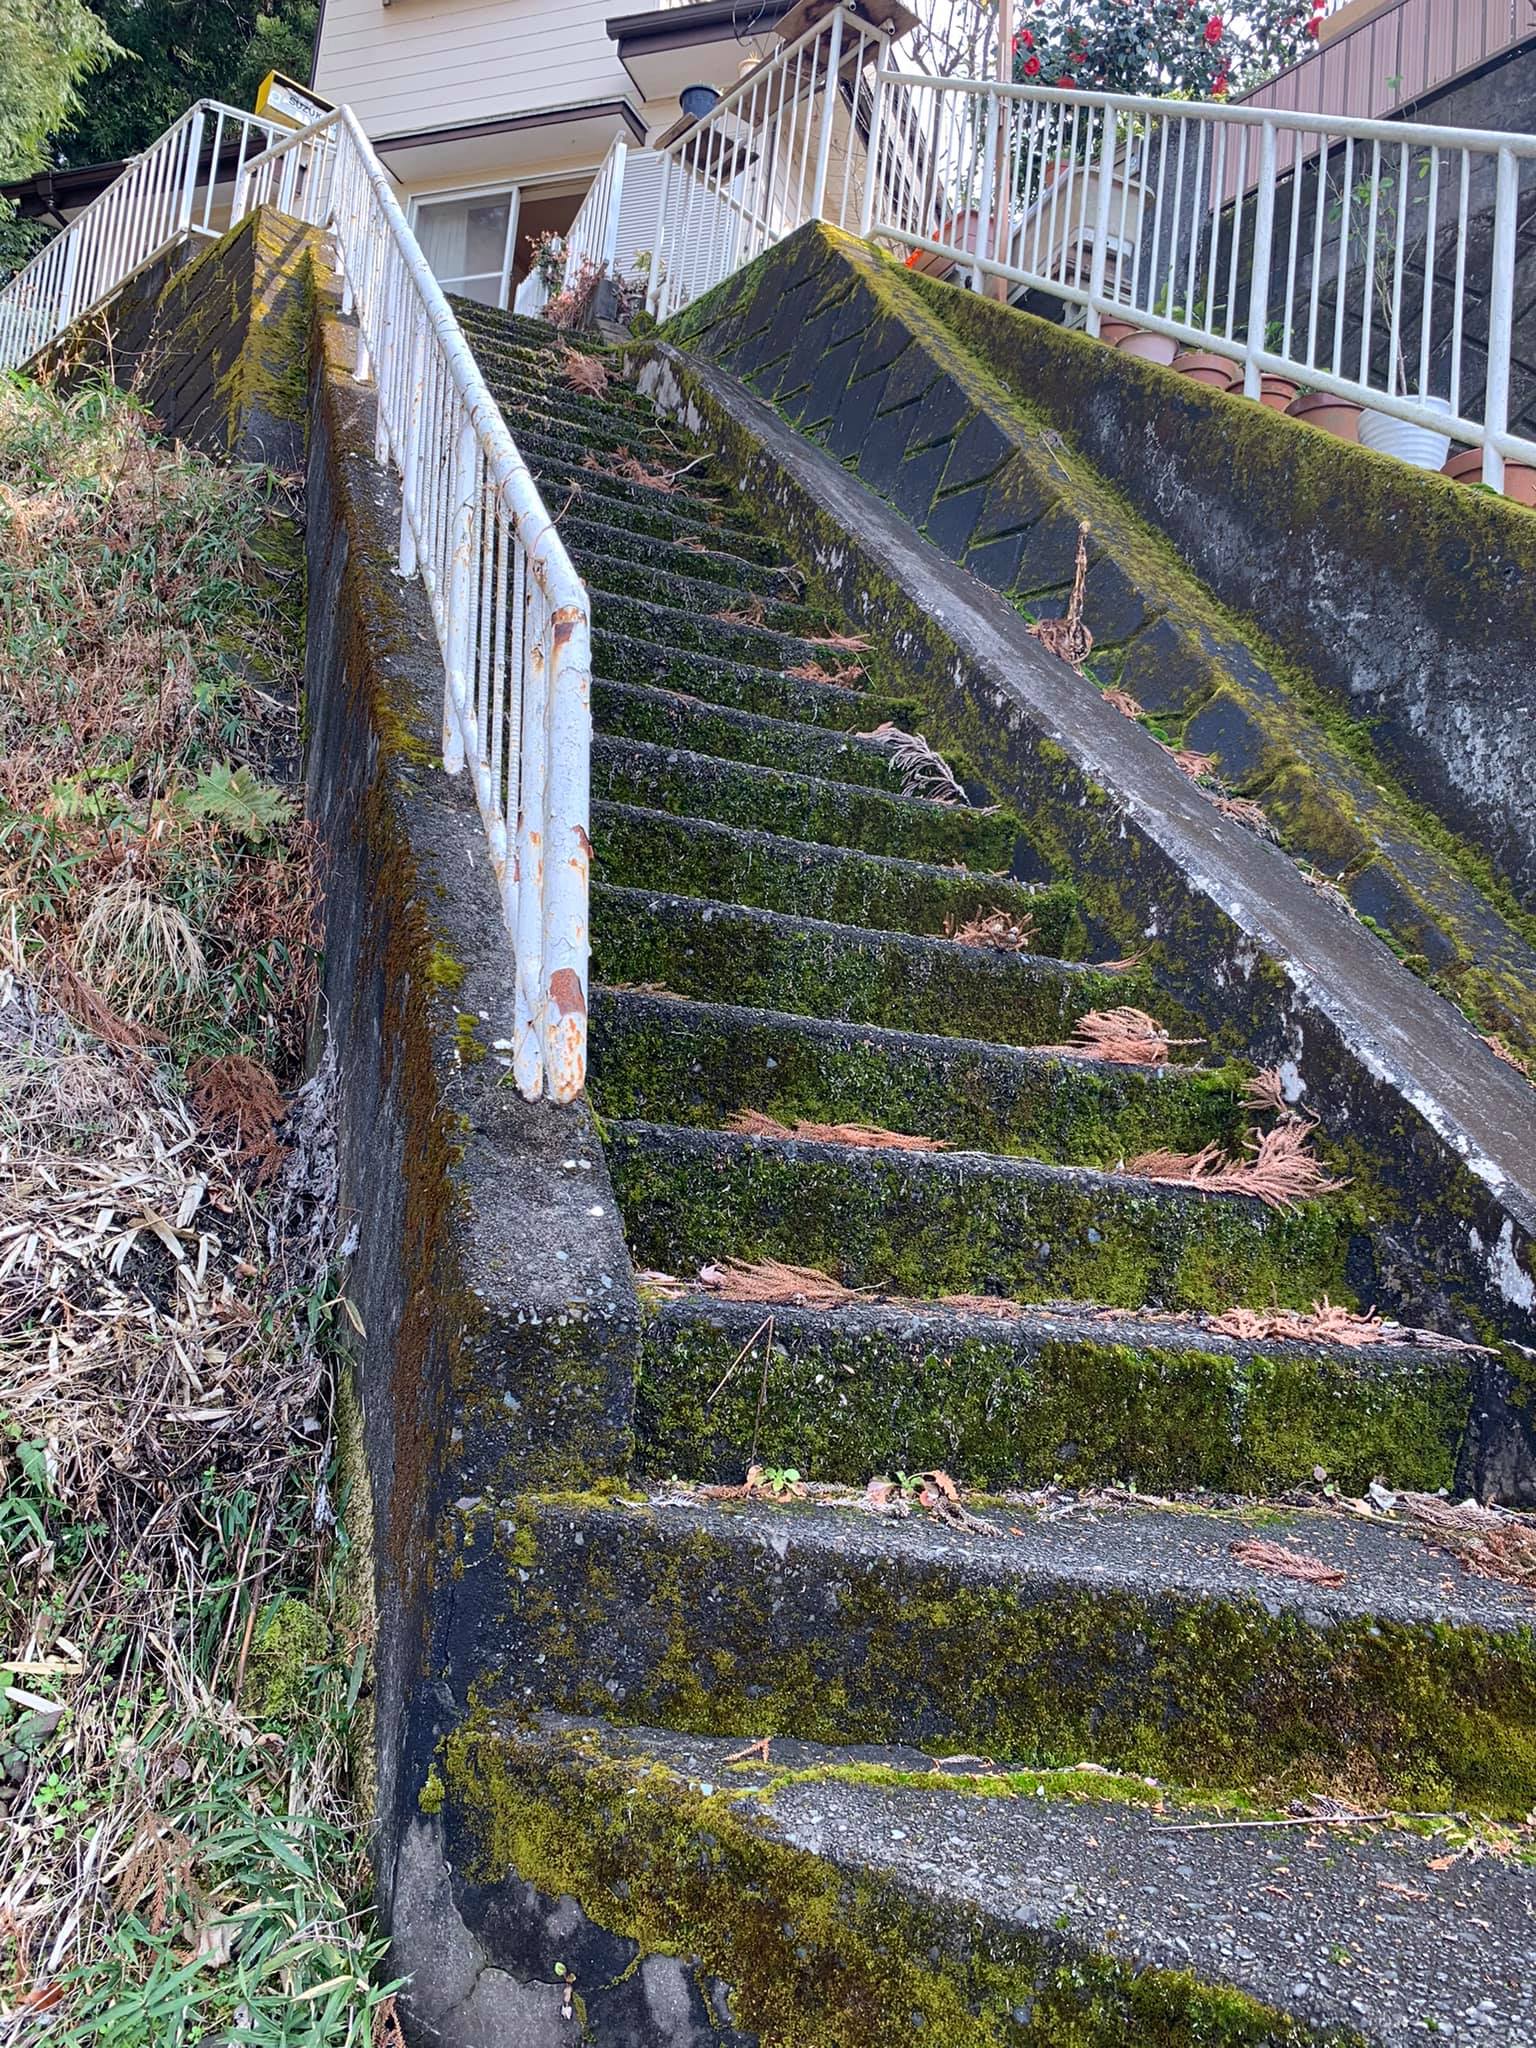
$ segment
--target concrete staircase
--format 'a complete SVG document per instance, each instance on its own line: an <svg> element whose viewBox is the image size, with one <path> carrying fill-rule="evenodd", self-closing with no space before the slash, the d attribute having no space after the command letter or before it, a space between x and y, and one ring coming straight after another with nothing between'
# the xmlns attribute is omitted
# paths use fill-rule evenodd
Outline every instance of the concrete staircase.
<svg viewBox="0 0 1536 2048"><path fill-rule="evenodd" d="M549 328L464 306L460 317L595 599L592 1099L645 1303L632 1469L592 1492L465 1505L452 1569L473 1580L479 1633L452 1684L467 1709L421 1796L447 1827L459 1911L490 1960L440 2039L665 2044L1065 2043L1532 2042L1536 1890L1515 1825L1536 1801L1536 1597L1461 1568L1409 1527L1330 1508L1321 1487L1450 1488L1465 1450L1476 1362L1456 1347L1244 1335L1225 1312L1353 1300L1366 1221L1347 1188L1286 1208L1123 1171L1139 1154L1242 1148L1250 1069L1111 1063L1062 1052L1084 1013L1136 1004L1178 1038L1200 1037L1127 963L1091 963L1074 879L1033 867L1012 813L953 764L969 803L908 795L878 726L920 730L923 708L865 666L722 476L617 382L599 399L570 390ZM939 1141L930 1151L796 1133L801 1121ZM1027 937L1017 951L962 943L956 933L997 914ZM1502 1854L1462 1819L1443 1840L1429 1816L1454 1810L1500 1821ZM755 1269L745 1300L699 1279L728 1260ZM763 1280L765 1261L818 1271L837 1286Z"/></svg>

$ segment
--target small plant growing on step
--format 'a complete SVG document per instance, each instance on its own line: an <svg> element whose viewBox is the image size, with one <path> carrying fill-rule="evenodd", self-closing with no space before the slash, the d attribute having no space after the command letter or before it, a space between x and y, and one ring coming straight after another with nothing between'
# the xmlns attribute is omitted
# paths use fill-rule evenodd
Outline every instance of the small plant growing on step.
<svg viewBox="0 0 1536 2048"><path fill-rule="evenodd" d="M562 1985L561 2017L568 2020L574 2018L574 1994L576 1979L574 1971L562 1961L557 1961L554 1966L554 1974Z"/></svg>
<svg viewBox="0 0 1536 2048"><path fill-rule="evenodd" d="M748 1470L745 1485L748 1494L779 1500L804 1497L806 1490L799 1469L792 1467L776 1467L754 1464Z"/></svg>

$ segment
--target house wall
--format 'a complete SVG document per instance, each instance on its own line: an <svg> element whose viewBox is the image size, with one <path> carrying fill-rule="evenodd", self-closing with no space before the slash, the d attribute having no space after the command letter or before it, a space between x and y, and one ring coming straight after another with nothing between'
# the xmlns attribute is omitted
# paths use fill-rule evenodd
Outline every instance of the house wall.
<svg viewBox="0 0 1536 2048"><path fill-rule="evenodd" d="M393 0L326 0L316 59L315 85L325 96L351 105L373 139L477 122L530 111L636 96L605 27L613 0Z"/></svg>

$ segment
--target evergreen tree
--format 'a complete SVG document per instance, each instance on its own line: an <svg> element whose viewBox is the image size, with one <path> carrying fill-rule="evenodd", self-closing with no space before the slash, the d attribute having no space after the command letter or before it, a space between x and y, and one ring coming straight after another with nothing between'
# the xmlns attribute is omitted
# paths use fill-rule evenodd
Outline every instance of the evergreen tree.
<svg viewBox="0 0 1536 2048"><path fill-rule="evenodd" d="M318 12L316 0L89 0L90 8L123 51L93 85L88 100L56 141L57 161L68 166L107 162L130 156L147 146L199 97L250 108L260 79L273 68L302 81L309 77Z"/></svg>

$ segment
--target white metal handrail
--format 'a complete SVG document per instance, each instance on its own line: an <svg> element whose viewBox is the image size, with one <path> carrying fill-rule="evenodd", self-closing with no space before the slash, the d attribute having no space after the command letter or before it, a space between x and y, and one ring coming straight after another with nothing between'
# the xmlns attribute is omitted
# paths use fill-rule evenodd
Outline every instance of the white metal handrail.
<svg viewBox="0 0 1536 2048"><path fill-rule="evenodd" d="M1483 481L1501 489L1507 460L1536 461L1536 443L1510 430L1511 360L1522 166L1536 165L1536 137L1032 87L895 70L883 38L839 10L743 82L672 148L657 234L666 275L654 288L654 307L665 317L804 221L820 217L969 276L1079 307L1091 333L1112 315L1234 360L1252 397L1267 373L1289 378L1483 448ZM709 229L701 255L689 225L703 217ZM841 146L842 176L827 175L835 136Z"/></svg>
<svg viewBox="0 0 1536 2048"><path fill-rule="evenodd" d="M400 570L422 576L447 670L442 759L450 773L469 767L515 957L514 1078L525 1097L572 1101L585 1083L589 939L590 611L588 596L450 307L395 198L387 175L351 110L344 108L281 141L247 166L236 215L264 203L329 230L360 341L359 378L372 374L377 388L377 459L393 461L401 482Z"/></svg>
<svg viewBox="0 0 1536 2048"><path fill-rule="evenodd" d="M565 237L566 259L564 282L568 288L577 280L583 263L611 275L616 256L628 151L626 141L621 136L613 142Z"/></svg>
<svg viewBox="0 0 1536 2048"><path fill-rule="evenodd" d="M198 101L113 181L0 290L0 370L14 369L108 299L139 269L189 238L216 236L228 223L230 196L248 160L282 132L274 123L216 101Z"/></svg>

